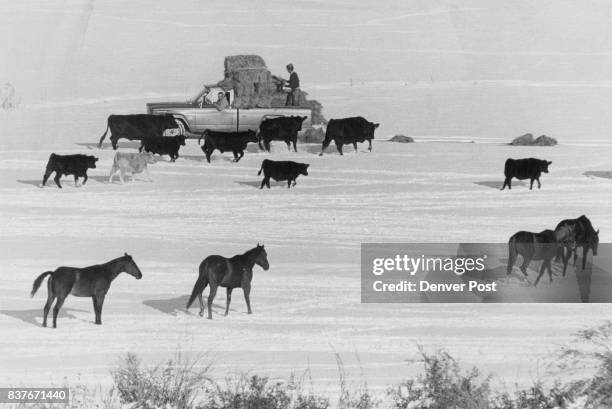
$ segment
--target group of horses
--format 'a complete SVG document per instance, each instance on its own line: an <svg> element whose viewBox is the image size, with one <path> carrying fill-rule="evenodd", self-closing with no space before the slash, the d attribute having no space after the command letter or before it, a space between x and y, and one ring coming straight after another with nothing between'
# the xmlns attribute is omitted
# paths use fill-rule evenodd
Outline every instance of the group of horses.
<svg viewBox="0 0 612 409"><path fill-rule="evenodd" d="M591 221L583 215L576 219L566 219L559 222L554 231L548 229L538 233L520 231L511 236L508 243L509 249L507 268L507 273L509 277L519 254L523 260L520 269L527 279L527 268L532 260L542 260L540 271L534 283L535 287L546 270L548 271L550 282L552 282L552 259L563 264L562 276L566 275L567 266L572 254L574 266L576 264L578 248L582 248L582 270L585 270L588 251L592 250L593 256L597 256L599 240L599 230L594 230Z"/></svg>
<svg viewBox="0 0 612 409"><path fill-rule="evenodd" d="M43 327L47 327L47 317L53 303L57 299L53 308L53 328L57 328L57 316L66 298L70 294L79 297L91 297L95 315L95 324L101 325L102 309L105 297L113 280L121 273L126 273L138 279L142 278L143 274L131 255L125 254L106 263L82 268L62 266L53 271L44 272L35 279L31 293L32 298L48 275L47 285L47 301L44 307ZM210 293L208 297L208 318L212 320L212 303L219 286L226 288L227 294L225 315L228 316L232 290L236 288L243 288L248 314L252 313L250 302L250 292L254 265L259 265L265 270L269 270L269 264L264 246L258 245L242 254L229 258L217 255L208 256L201 263L199 267L199 275L185 309L189 309L195 298L199 297L200 307L199 315L203 316L205 310L202 295L205 288L210 285Z"/></svg>

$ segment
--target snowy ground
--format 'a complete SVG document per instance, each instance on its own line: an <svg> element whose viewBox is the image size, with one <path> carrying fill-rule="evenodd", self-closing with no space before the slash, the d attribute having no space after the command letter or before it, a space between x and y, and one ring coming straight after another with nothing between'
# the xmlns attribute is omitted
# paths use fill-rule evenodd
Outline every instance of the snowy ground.
<svg viewBox="0 0 612 409"><path fill-rule="evenodd" d="M151 363L173 356L177 350L197 354L209 351L218 378L233 370L282 376L311 367L317 389L338 385L334 352L341 353L350 375L359 379L361 367L370 387L379 390L415 371L405 360L416 357L417 343L429 350L442 346L467 363L524 385L545 374L544 359L578 329L612 318L609 304L447 304L360 304L360 242L505 242L514 231L551 229L560 219L589 215L604 242L612 241L612 167L609 9L607 4L508 2L486 0L413 2L273 1L202 2L185 0L172 7L161 1L29 1L0 3L0 84L9 81L15 86L21 108L0 116L0 385L43 386L65 380L109 384L109 370L123 352L135 351ZM191 140L176 163L161 162L150 167L154 182L106 183L114 152L94 149L109 114L142 113L146 102L181 99L222 78L223 56L246 53L262 55L273 73L282 74L286 63L294 62L304 89L323 104L327 118L361 115L380 124L373 152L335 154L318 157L319 146L300 144L298 153L290 153L278 142L270 155L252 148L238 165L217 153L212 164L205 163L196 142ZM122 275L113 284L105 304L102 327L94 325L90 299L68 298L56 330L40 328L45 287L31 300L28 295L35 276L61 265L83 266L108 261L128 251L145 274L141 281ZM210 254L235 255L259 243L265 243L271 267L267 273L256 267L252 293L253 315L248 316L240 291L235 293L230 317L219 316L226 297L219 292L212 322L182 311L202 259ZM87 185L76 189L67 177L63 188L38 188L49 153L91 153L101 158ZM513 190L500 192L505 158L532 156L552 160L551 173L542 177L543 189L531 191L518 182ZM311 163L309 177L299 177L296 189L258 190L257 171L263 158L289 159ZM561 143L553 148L511 147L503 144L526 132L557 137ZM414 136L418 143L405 145L381 141L397 133ZM120 149L134 152L136 144L123 142Z"/></svg>
<svg viewBox="0 0 612 409"><path fill-rule="evenodd" d="M491 140L468 143L420 141L412 145L376 141L371 154L362 146L357 154L349 147L343 158L332 148L321 158L318 145L300 145L297 153L287 152L283 143L274 143L272 154L259 153L254 145L238 165L230 161L230 155L215 154L213 163L207 165L195 141L189 141L177 163L162 161L150 167L154 182L106 183L114 151L91 149L100 129L96 113L115 108L86 107L54 108L55 118L77 113L80 131L43 141L23 112L3 113L23 133L29 150L14 150L9 140L0 151L1 274L0 279L0 384L32 385L78 379L107 384L110 368L122 352L135 351L151 362L170 357L178 350L195 354L208 351L220 377L228 370L261 372L282 376L311 367L317 388L337 379L333 352L342 353L350 373L359 378L361 365L371 388L381 389L413 371L405 360L415 358L416 345L446 348L467 364L477 364L513 382L527 383L542 375L542 360L576 330L611 317L609 305L548 304L490 305L360 304L360 242L505 242L514 231L551 229L560 219L587 214L601 233L602 243L612 239L608 204L612 201L612 181L608 178L584 176L585 171L608 172L612 147L605 144L562 144L553 148L512 147ZM56 330L40 328L46 286L31 300L28 295L35 276L60 265L83 266L108 261L126 251L133 255L145 275L141 281L122 275L113 284L105 303L102 326L94 326L91 299L67 298ZM256 267L252 296L254 314L248 317L241 291L235 294L229 318L219 315L226 299L223 291L217 296L213 321L199 318L196 306L187 315L182 309L195 281L199 262L209 254L235 255L259 243L265 243L271 267L267 273ZM62 191L49 182L44 189L38 188L49 152L66 153L86 152L100 158L86 186L74 188L72 178L64 178ZM512 191L499 191L505 158L535 156L552 160L551 173L542 177L543 189L531 191L519 182ZM262 159L269 157L311 163L309 176L299 178L296 189L287 190L281 183L261 192L257 172ZM121 150L135 151L135 143L122 142Z"/></svg>

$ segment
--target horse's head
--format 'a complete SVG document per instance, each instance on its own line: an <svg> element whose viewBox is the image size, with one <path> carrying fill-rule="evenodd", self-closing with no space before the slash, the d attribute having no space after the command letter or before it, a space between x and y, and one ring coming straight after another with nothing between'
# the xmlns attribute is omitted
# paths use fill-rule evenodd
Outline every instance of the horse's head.
<svg viewBox="0 0 612 409"><path fill-rule="evenodd" d="M258 242L256 249L254 262L260 266L266 271L269 269L269 263L267 258L267 254L265 250L264 245L259 245L259 243Z"/></svg>
<svg viewBox="0 0 612 409"><path fill-rule="evenodd" d="M599 241L599 228L594 234L591 240L591 245L594 257L595 256L597 256L597 252Z"/></svg>
<svg viewBox="0 0 612 409"><path fill-rule="evenodd" d="M123 268L125 272L133 276L137 279L141 279L142 278L142 274L139 268L133 259L132 256L125 253L123 257L124 261Z"/></svg>
<svg viewBox="0 0 612 409"><path fill-rule="evenodd" d="M568 246L572 248L576 247L576 238L575 225L564 224L560 226L555 230L555 240L559 243L563 243Z"/></svg>

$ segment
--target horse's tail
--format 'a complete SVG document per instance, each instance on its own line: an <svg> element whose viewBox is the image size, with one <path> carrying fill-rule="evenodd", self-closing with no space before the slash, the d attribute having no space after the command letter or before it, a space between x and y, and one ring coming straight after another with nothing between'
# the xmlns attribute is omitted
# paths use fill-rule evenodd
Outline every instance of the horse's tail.
<svg viewBox="0 0 612 409"><path fill-rule="evenodd" d="M47 271L38 276L34 281L31 293L31 297L33 297L39 288L42 283L44 279L47 275L52 275L54 271Z"/></svg>
<svg viewBox="0 0 612 409"><path fill-rule="evenodd" d="M110 116L107 121L107 127L104 133L101 137L99 142L98 147L100 149L102 145L102 143L106 136L110 126Z"/></svg>
<svg viewBox="0 0 612 409"><path fill-rule="evenodd" d="M514 236L509 239L508 246L509 252L507 266L507 276L508 274L509 276L512 271L513 266L518 254L516 246L516 240Z"/></svg>
<svg viewBox="0 0 612 409"><path fill-rule="evenodd" d="M204 276L200 275L197 280L194 286L192 293L186 306L186 309L189 309L192 304L195 300L197 296L203 292L205 288L205 281Z"/></svg>

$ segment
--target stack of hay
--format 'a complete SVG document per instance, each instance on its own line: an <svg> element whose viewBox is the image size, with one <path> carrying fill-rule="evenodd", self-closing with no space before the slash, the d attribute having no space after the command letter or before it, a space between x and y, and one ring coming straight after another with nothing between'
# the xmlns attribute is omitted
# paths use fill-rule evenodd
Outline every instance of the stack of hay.
<svg viewBox="0 0 612 409"><path fill-rule="evenodd" d="M513 140L509 145L522 146L552 146L557 145L557 139L543 135L539 136L538 138L534 138L530 132L526 134L518 137Z"/></svg>
<svg viewBox="0 0 612 409"><path fill-rule="evenodd" d="M224 63L224 80L216 84L226 90L233 89L235 94L234 106L238 108L258 108L281 107L285 105L287 95L282 89L283 78L272 75L267 68L264 59L257 55L237 55L226 57ZM327 123L322 114L322 107L320 103L306 98L307 93L301 92L300 106L312 109L313 114L311 119L313 124Z"/></svg>

